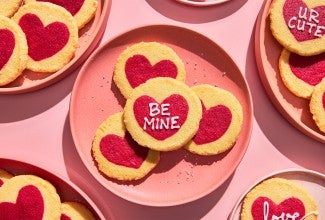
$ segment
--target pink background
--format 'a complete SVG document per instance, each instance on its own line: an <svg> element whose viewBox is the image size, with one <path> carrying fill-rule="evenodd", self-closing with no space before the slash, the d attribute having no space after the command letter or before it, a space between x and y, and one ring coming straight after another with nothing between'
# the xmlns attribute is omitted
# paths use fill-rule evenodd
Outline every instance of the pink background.
<svg viewBox="0 0 325 220"><path fill-rule="evenodd" d="M285 120L271 103L267 96L259 78L255 62L254 51L254 29L256 18L262 6L262 1L250 0L234 0L217 6L200 8L184 5L172 0L112 0L106 31L102 40L102 44L120 34L137 27L153 24L168 24L185 27L203 34L211 39L225 49L238 65L246 78L252 94L254 109L254 117L252 137L246 153L242 161L232 176L218 189L206 196L196 201L175 207L154 208L131 203L116 196L100 185L85 168L78 155L72 140L68 118L70 95L78 70L59 82L47 88L26 94L14 95L0 95L0 158L15 159L36 165L69 179L86 192L108 218L112 212L114 219L218 219L222 220L227 218L236 202L243 192L255 181L272 172L290 168L305 168L325 173L324 157L325 153L325 146L303 134Z"/></svg>

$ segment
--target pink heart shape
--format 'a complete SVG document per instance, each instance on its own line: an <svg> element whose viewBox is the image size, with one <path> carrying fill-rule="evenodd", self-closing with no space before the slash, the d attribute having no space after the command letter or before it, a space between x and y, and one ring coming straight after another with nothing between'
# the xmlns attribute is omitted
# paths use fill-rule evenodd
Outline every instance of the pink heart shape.
<svg viewBox="0 0 325 220"><path fill-rule="evenodd" d="M84 0L36 0L39 2L49 2L60 6L65 8L66 9L73 15L75 15L80 9L84 3Z"/></svg>
<svg viewBox="0 0 325 220"><path fill-rule="evenodd" d="M178 132L179 129L173 129L157 128L157 119L159 124L163 119L166 123L167 118L175 117L179 117L177 121L177 126L181 127L183 125L187 118L189 108L187 102L183 96L177 94L173 94L165 99L160 105L155 99L149 96L145 95L140 97L135 100L133 108L134 114L137 121L140 126L144 129L145 121L145 117L150 120L153 118L150 115L149 103L157 103L161 106L163 104L169 104L168 112L169 116L160 114L154 117L154 126L148 126L144 131L153 137L158 140L164 140Z"/></svg>
<svg viewBox="0 0 325 220"><path fill-rule="evenodd" d="M105 135L100 142L100 150L104 157L109 161L115 164L127 167L135 168L139 168L143 162L146 158L148 153L148 149L141 146L136 143L127 132L126 137L121 137L113 134Z"/></svg>
<svg viewBox="0 0 325 220"><path fill-rule="evenodd" d="M16 203L4 202L0 203L0 219L21 220L31 220L29 219L38 220L42 220L44 212L44 203L43 198L38 188L32 185L28 185L20 189L17 198Z"/></svg>
<svg viewBox="0 0 325 220"><path fill-rule="evenodd" d="M177 68L175 64L171 61L169 60L162 60L154 65L155 66L152 66L148 59L144 56L142 55L134 55L127 60L125 65L125 69L126 77L130 84L132 88L135 88L149 79L159 77L165 77L176 78L177 76Z"/></svg>
<svg viewBox="0 0 325 220"><path fill-rule="evenodd" d="M9 60L13 52L15 45L15 40L14 35L10 30L4 29L0 29L0 71Z"/></svg>
<svg viewBox="0 0 325 220"><path fill-rule="evenodd" d="M67 44L70 35L68 27L64 23L60 22L54 22L50 24L45 27L44 26L40 19L37 15L29 13L20 18L19 24L26 36L28 45L28 54L33 60L38 61L48 58L54 55L60 51Z"/></svg>

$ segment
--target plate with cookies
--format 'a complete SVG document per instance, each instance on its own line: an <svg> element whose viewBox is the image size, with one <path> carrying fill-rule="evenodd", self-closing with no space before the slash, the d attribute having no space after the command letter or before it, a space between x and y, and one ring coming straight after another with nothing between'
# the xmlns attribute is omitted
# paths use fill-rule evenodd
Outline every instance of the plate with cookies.
<svg viewBox="0 0 325 220"><path fill-rule="evenodd" d="M266 0L258 18L255 34L255 51L257 64L261 80L269 96L273 103L282 115L295 127L305 134L325 144L325 51L325 0L298 1L292 0Z"/></svg>
<svg viewBox="0 0 325 220"><path fill-rule="evenodd" d="M43 88L56 82L74 71L85 61L98 44L104 32L110 7L110 0L91 0L73 1L67 0L63 1L53 0L16 0L9 3L0 2L0 55L0 94L15 94L28 92Z"/></svg>
<svg viewBox="0 0 325 220"><path fill-rule="evenodd" d="M244 78L237 66L224 50L214 42L199 33L180 27L167 25L151 25L137 28L115 37L96 50L82 68L73 88L70 104L70 125L73 138L78 154L89 171L103 186L124 199L140 204L152 206L169 206L183 204L200 198L215 190L231 176L240 162L248 146L252 128L252 108L250 92Z"/></svg>

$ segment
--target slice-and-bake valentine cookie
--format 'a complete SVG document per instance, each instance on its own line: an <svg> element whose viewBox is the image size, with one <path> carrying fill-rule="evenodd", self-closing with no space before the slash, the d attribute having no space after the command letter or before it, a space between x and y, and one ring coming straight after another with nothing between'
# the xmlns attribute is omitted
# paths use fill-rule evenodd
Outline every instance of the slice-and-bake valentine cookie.
<svg viewBox="0 0 325 220"><path fill-rule="evenodd" d="M270 10L270 25L273 35L284 47L290 51L303 56L307 56L316 55L325 52L325 0L274 0Z"/></svg>
<svg viewBox="0 0 325 220"><path fill-rule="evenodd" d="M80 30L83 27L92 19L95 14L97 7L98 3L97 0L24 0L26 4L37 1L38 2L47 2L55 4L60 6L64 8L71 13L74 17Z"/></svg>
<svg viewBox="0 0 325 220"><path fill-rule="evenodd" d="M0 170L0 187L8 180L12 178L13 176L13 175L5 170L1 169Z"/></svg>
<svg viewBox="0 0 325 220"><path fill-rule="evenodd" d="M231 148L237 139L242 127L243 119L243 112L241 104L233 94L223 89L205 84L192 87L192 89L200 99L202 104L202 118L200 122L199 128L196 134L190 142L184 147L193 153L203 155L212 155L221 153Z"/></svg>
<svg viewBox="0 0 325 220"><path fill-rule="evenodd" d="M95 135L92 146L92 154L100 171L109 177L121 180L134 180L142 178L148 174L157 164L160 158L160 153L138 145L126 131L123 121L123 113L116 113L105 120L98 128Z"/></svg>
<svg viewBox="0 0 325 220"><path fill-rule="evenodd" d="M54 72L60 69L72 59L78 45L78 30L76 22L70 13L62 7L46 2L36 2L23 5L13 17L13 18L20 26L26 35L28 46L28 52L29 58L27 64L27 68L36 72Z"/></svg>
<svg viewBox="0 0 325 220"><path fill-rule="evenodd" d="M32 219L47 220L59 219L61 214L60 207L61 204L59 195L57 193L55 188L47 181L41 178L31 175L20 175L12 178L7 181L0 189L0 219L11 219L28 220Z"/></svg>
<svg viewBox="0 0 325 220"><path fill-rule="evenodd" d="M114 75L113 79L117 86L120 90L124 97L129 98L133 89L144 83L149 79L159 77L168 77L176 79L184 82L186 76L185 67L182 61L176 53L169 47L163 44L155 42L142 42L133 45L129 47L122 52L118 58L115 66Z"/></svg>
<svg viewBox="0 0 325 220"><path fill-rule="evenodd" d="M0 0L0 16L2 16L11 17L19 8L21 4L22 0Z"/></svg>
<svg viewBox="0 0 325 220"><path fill-rule="evenodd" d="M311 97L310 104L310 110L313 115L313 118L320 130L325 133L325 78L316 86L315 87Z"/></svg>
<svg viewBox="0 0 325 220"><path fill-rule="evenodd" d="M84 205L78 202L65 202L61 204L61 215L60 220L95 220L95 218L90 210Z"/></svg>
<svg viewBox="0 0 325 220"><path fill-rule="evenodd" d="M202 107L199 99L193 91L185 84L177 80L166 77L159 77L150 80L134 89L129 99L127 99L124 111L124 121L127 129L130 133L135 141L137 141L140 145L145 146L151 149L162 151L168 151L175 150L185 145L195 134L199 127L200 120L202 116Z"/></svg>
<svg viewBox="0 0 325 220"><path fill-rule="evenodd" d="M19 26L15 22L8 18L0 15L0 86L3 86L13 81L19 76L21 75L26 66L27 62L27 56L28 50L27 43L25 35Z"/></svg>
<svg viewBox="0 0 325 220"><path fill-rule="evenodd" d="M279 61L279 65L280 73L282 80L288 89L294 94L299 97L306 98L310 98L311 95L315 86L320 83L325 76L325 53L313 56L306 57L291 53L288 50L284 49L281 54Z"/></svg>
<svg viewBox="0 0 325 220"><path fill-rule="evenodd" d="M267 180L266 180L256 186L248 193L244 199L241 212L241 220L255 220L288 219L294 219L317 220L317 205L314 200L306 190L299 185L291 181L280 178L272 178Z"/></svg>

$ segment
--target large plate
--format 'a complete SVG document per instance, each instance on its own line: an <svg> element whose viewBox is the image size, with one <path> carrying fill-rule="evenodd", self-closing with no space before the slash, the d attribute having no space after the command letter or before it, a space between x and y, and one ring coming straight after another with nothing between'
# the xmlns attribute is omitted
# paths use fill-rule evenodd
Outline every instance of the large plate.
<svg viewBox="0 0 325 220"><path fill-rule="evenodd" d="M125 33L108 42L96 51L84 65L76 81L71 95L70 112L70 121L73 138L78 152L83 162L94 177L105 187L121 197L136 203L154 206L171 206L195 200L209 193L218 187L232 174L244 155L249 142L252 128L252 109L250 93L245 80L237 66L224 50L212 41L196 32L175 26L154 25L138 28ZM143 180L125 183L115 181L105 177L98 171L91 154L92 141L96 130L103 120L114 113L122 111L125 101L112 80L112 76L115 63L120 53L128 46L141 41L155 41L163 43L173 48L180 57L184 61L187 73L186 83L191 86L199 84L206 83L221 87L230 91L239 99L243 107L244 113L243 127L237 142L231 150L220 155L207 157L192 155L183 149L166 153L162 153L160 162L154 170Z"/></svg>
<svg viewBox="0 0 325 220"><path fill-rule="evenodd" d="M175 0L177 1L188 5L199 6L208 6L215 5L230 1L231 0Z"/></svg>
<svg viewBox="0 0 325 220"><path fill-rule="evenodd" d="M271 100L281 114L295 127L305 134L321 142L325 143L325 135L318 128L312 118L309 108L309 100L298 97L294 95L286 88L281 79L278 66L278 61L283 48L275 39L270 31L269 10L272 0L265 0L264 4L257 21L255 36L255 48L256 60L261 80Z"/></svg>
<svg viewBox="0 0 325 220"><path fill-rule="evenodd" d="M98 7L95 16L92 21L79 31L79 40L78 47L75 54L74 58L66 65L60 70L56 72L51 74L45 73L38 73L26 70L24 71L22 75L13 82L5 86L0 87L0 94L15 94L28 92L37 90L48 86L58 81L66 76L72 72L84 62L95 48L98 44L104 32L106 25L110 8L111 0L98 0Z"/></svg>

